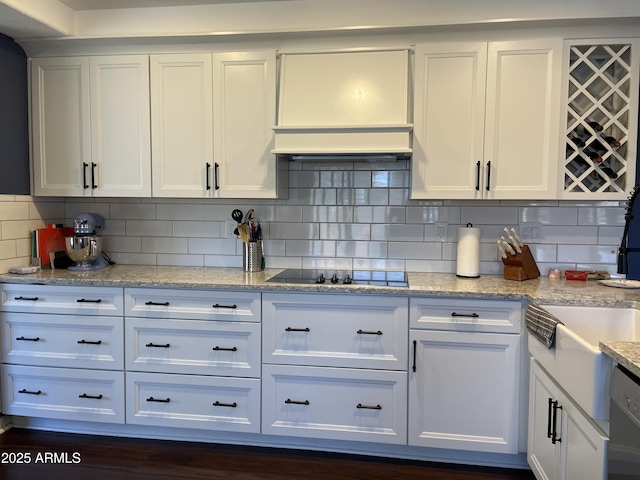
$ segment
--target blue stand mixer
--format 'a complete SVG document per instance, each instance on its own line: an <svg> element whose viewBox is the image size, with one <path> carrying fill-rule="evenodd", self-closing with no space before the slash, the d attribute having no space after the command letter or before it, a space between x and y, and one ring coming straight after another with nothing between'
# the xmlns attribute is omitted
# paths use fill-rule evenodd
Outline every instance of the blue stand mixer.
<svg viewBox="0 0 640 480"><path fill-rule="evenodd" d="M89 213L80 213L74 217L74 230L75 236L65 237L65 245L67 254L74 264L67 268L71 271L92 271L99 270L108 266L109 262L105 259L102 253L102 238L97 235L104 222L103 217L97 214Z"/></svg>

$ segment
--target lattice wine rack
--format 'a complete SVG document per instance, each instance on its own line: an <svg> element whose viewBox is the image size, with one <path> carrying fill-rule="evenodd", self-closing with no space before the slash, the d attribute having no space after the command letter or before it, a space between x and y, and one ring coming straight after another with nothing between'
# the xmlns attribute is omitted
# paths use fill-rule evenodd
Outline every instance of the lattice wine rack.
<svg viewBox="0 0 640 480"><path fill-rule="evenodd" d="M619 193L623 195L634 179L628 179L636 169L630 167L629 162L635 162L635 158L629 158L631 151L635 152L635 148L630 148L630 138L635 139L635 132L630 137L630 126L635 126L636 122L631 120L632 77L632 57L630 44L610 44L606 45L571 45L569 51L569 80L566 140L566 153L564 173L564 188L566 193Z"/></svg>

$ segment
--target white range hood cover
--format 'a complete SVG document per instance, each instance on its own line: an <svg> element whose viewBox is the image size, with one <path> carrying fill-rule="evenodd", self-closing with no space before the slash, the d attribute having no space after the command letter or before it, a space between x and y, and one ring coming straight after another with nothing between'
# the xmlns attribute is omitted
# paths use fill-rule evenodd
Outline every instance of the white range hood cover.
<svg viewBox="0 0 640 480"><path fill-rule="evenodd" d="M358 156L371 154L378 157L383 154L411 154L411 137L412 125L409 121L409 49L390 49L308 53L281 53L278 123L275 129L275 147L272 153L301 155L305 158L315 155L343 155L334 157L340 159L354 155Z"/></svg>

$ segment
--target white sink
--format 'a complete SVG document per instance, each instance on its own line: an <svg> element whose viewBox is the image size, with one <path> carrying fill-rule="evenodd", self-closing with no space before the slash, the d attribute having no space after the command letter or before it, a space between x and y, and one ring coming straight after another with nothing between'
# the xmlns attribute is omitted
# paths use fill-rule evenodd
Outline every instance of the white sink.
<svg viewBox="0 0 640 480"><path fill-rule="evenodd" d="M629 308L540 305L565 324L557 326L555 347L548 349L534 337L529 335L529 351L571 397L595 420L608 420L609 412L609 385L613 364L610 358L599 351L599 342L605 340L640 341L640 310Z"/></svg>

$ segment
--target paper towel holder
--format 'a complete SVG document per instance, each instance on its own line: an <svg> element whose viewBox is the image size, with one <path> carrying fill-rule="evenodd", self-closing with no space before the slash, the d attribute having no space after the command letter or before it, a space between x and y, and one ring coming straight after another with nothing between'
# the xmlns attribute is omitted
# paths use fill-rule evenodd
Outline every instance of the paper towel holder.
<svg viewBox="0 0 640 480"><path fill-rule="evenodd" d="M461 273L460 270L459 266L457 267L456 276L456 277L461 278L473 279L478 278L480 277L479 272L479 258L476 258L476 262L478 262L478 266L477 264L474 274L469 274ZM467 223L465 227L468 228L473 228L473 224L471 223ZM459 238L458 249L458 260L460 256L460 240ZM479 249L479 244L478 247Z"/></svg>

